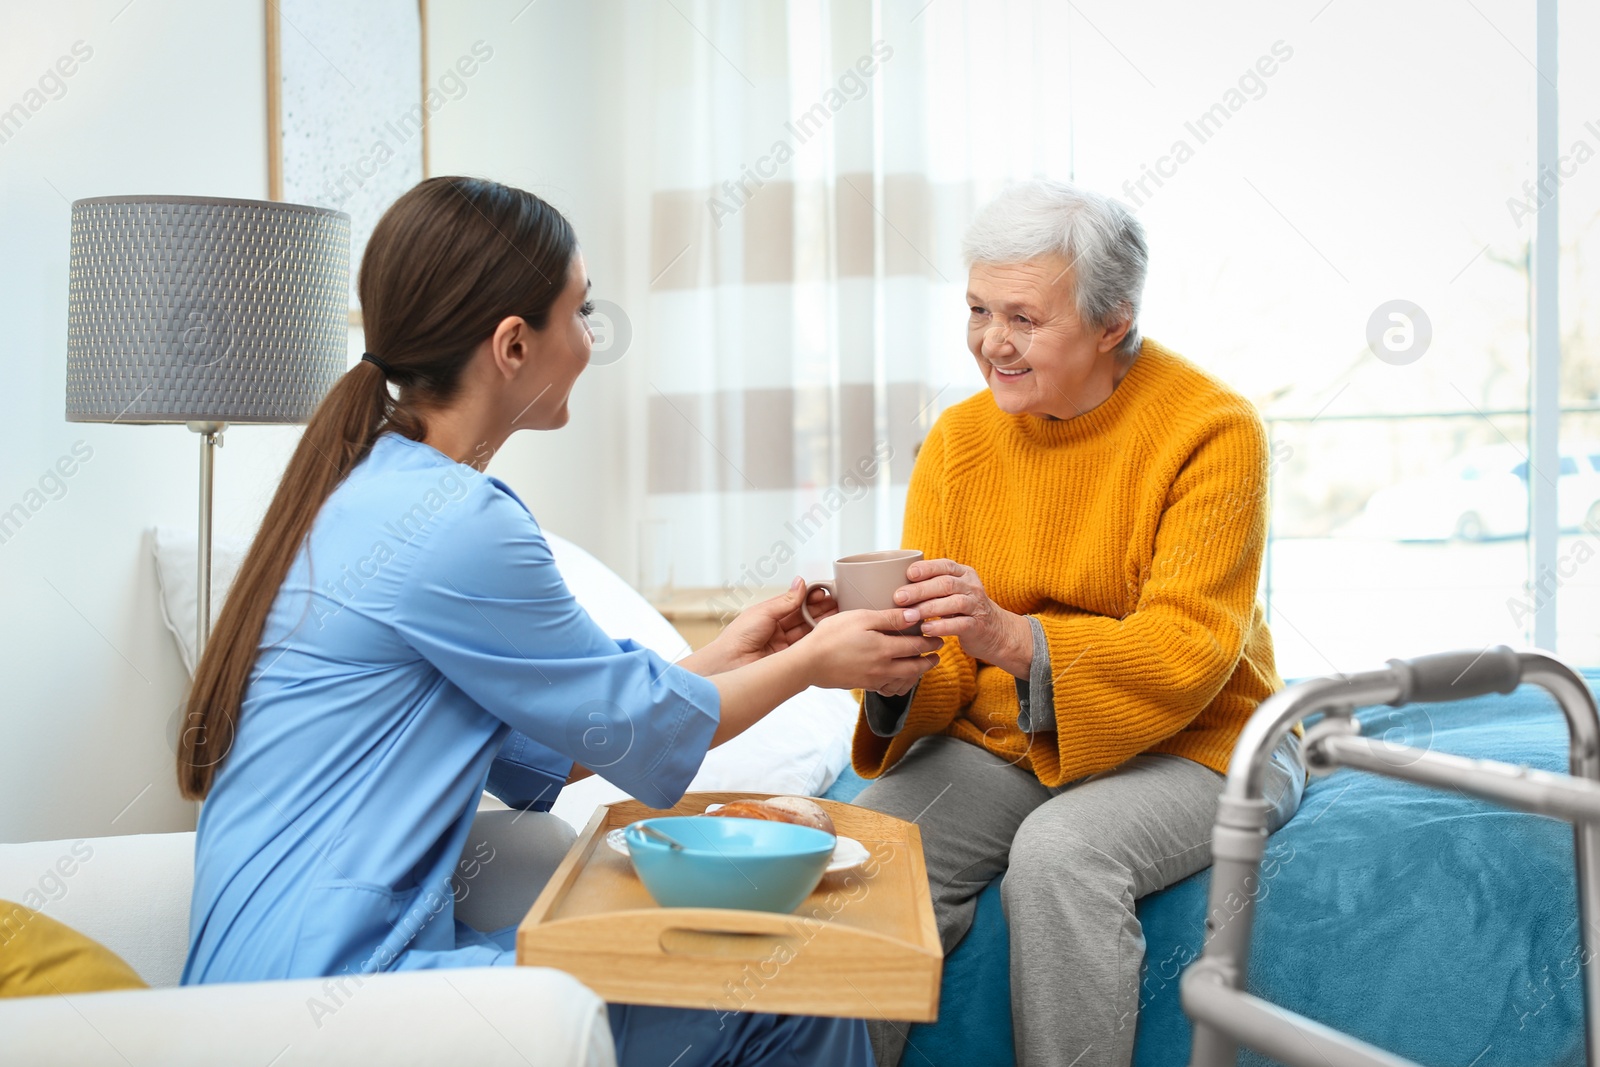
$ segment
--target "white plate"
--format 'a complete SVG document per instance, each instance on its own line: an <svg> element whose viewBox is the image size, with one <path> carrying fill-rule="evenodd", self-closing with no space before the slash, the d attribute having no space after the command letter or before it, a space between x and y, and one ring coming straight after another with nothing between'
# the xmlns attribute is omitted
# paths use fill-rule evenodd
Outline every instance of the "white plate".
<svg viewBox="0 0 1600 1067"><path fill-rule="evenodd" d="M836 839L836 845L833 856L825 870L825 874L840 873L857 869L865 865L871 857L864 845L852 838L840 835ZM623 828L617 828L607 833L605 837L606 844L619 854L627 857L629 853Z"/></svg>

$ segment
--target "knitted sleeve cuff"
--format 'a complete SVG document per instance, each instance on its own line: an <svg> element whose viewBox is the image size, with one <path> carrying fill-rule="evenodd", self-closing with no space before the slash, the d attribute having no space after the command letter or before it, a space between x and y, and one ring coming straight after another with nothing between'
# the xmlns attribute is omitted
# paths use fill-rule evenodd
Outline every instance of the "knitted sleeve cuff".
<svg viewBox="0 0 1600 1067"><path fill-rule="evenodd" d="M870 690L863 694L862 708L865 720L872 733L878 737L889 738L898 734L904 727L907 715L916 692L915 686L909 693L895 697L886 697Z"/></svg>
<svg viewBox="0 0 1600 1067"><path fill-rule="evenodd" d="M939 666L922 677L911 694L891 701L869 692L862 695L862 713L858 718L852 745L852 764L863 778L876 778L896 762L916 739L946 729L971 700L976 689L976 663L960 651L951 637Z"/></svg>
<svg viewBox="0 0 1600 1067"><path fill-rule="evenodd" d="M1033 636L1032 654L1029 675L1026 679L1016 678L1019 711L1018 728L1026 733L1050 732L1056 729L1053 676L1049 646L1040 620L1031 614L1028 618Z"/></svg>

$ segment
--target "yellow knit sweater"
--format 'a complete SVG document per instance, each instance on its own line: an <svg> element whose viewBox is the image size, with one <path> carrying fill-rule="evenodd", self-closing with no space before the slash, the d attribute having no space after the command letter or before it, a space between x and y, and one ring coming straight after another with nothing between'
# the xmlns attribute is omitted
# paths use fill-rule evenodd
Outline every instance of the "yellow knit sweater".
<svg viewBox="0 0 1600 1067"><path fill-rule="evenodd" d="M1014 676L964 654L957 638L947 638L939 666L922 677L898 736L879 738L859 717L853 745L853 766L865 777L876 777L893 765L919 736L950 734L1031 770L1050 787L1111 768L1144 751L1176 754L1223 772L1242 725L1262 700L1282 686L1257 593L1267 524L1268 444L1259 416L1249 402L1174 353L1146 339L1138 358L1107 401L1084 415L1060 422L1003 413L987 390L945 411L922 446L909 485L903 545L974 567L996 605L1040 619L1051 656L1056 730L1027 735L1017 725L1019 707Z"/></svg>

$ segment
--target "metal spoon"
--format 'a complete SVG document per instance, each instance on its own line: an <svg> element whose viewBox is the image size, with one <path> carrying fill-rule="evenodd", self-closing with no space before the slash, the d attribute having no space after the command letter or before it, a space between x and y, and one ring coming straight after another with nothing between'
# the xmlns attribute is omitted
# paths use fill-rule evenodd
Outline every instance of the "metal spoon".
<svg viewBox="0 0 1600 1067"><path fill-rule="evenodd" d="M669 846L673 851L682 851L686 847L671 836L648 824L640 823L636 827L642 835L653 838Z"/></svg>

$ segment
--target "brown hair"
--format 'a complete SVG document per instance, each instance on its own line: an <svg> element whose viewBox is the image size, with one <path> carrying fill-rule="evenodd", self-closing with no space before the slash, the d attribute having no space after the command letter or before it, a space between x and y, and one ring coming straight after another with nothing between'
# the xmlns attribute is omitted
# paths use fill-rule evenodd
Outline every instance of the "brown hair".
<svg viewBox="0 0 1600 1067"><path fill-rule="evenodd" d="M375 226L360 266L359 289L367 348L386 365L389 375L367 360L348 370L318 406L299 442L223 606L195 673L178 748L177 771L181 794L190 799L204 798L230 748L270 608L323 503L386 430L422 440L427 410L452 399L469 358L507 316L521 316L535 331L545 328L551 307L565 286L577 243L569 223L557 210L530 193L485 180L443 176L424 181L397 199ZM390 379L400 388L391 396Z"/></svg>

